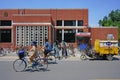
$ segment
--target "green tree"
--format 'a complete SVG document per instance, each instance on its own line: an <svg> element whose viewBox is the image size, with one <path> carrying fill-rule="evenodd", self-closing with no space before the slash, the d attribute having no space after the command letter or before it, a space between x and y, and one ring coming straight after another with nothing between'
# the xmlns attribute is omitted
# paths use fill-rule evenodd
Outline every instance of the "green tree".
<svg viewBox="0 0 120 80"><path fill-rule="evenodd" d="M103 16L105 17L101 20L99 20L98 24L99 22L99 25L104 27L105 26L109 26L107 27L111 26L115 27L113 26L118 26L119 30L118 28L119 32L119 42L120 40L120 10L118 8L117 10L113 10L107 15L109 16Z"/></svg>

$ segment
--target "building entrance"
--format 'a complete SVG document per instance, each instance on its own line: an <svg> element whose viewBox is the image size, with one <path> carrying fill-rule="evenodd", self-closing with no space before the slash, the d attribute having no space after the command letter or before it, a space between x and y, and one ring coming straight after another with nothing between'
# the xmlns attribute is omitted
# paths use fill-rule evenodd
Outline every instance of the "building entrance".
<svg viewBox="0 0 120 80"><path fill-rule="evenodd" d="M76 30L72 29L74 30L70 29L64 29L66 30L62 29L64 30L61 29L59 30L57 30L57 32L56 39L60 42L63 40L69 43L72 43L70 42L74 43L75 41L75 36Z"/></svg>

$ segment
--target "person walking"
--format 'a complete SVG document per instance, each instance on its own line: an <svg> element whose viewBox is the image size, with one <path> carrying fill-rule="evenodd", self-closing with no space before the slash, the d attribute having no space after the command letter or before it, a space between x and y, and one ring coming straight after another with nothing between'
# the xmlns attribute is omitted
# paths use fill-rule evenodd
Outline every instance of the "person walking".
<svg viewBox="0 0 120 80"><path fill-rule="evenodd" d="M57 41L59 40L56 40L53 45L53 49L55 54L55 57L59 59L60 60L59 50L60 46L59 42Z"/></svg>
<svg viewBox="0 0 120 80"><path fill-rule="evenodd" d="M62 57L63 57L67 58L68 54L67 53L67 46L66 48L67 45L65 41L63 39L62 41L62 45L61 43L62 47Z"/></svg>
<svg viewBox="0 0 120 80"><path fill-rule="evenodd" d="M69 50L71 51L71 55L75 57L74 48L72 43L70 44L69 45Z"/></svg>

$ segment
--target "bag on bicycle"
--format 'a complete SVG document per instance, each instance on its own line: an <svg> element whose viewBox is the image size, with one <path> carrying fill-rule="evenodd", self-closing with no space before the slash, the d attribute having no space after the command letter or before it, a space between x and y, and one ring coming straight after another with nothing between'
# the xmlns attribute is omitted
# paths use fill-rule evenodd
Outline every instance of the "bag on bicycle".
<svg viewBox="0 0 120 80"><path fill-rule="evenodd" d="M19 58L22 59L24 56L25 58L25 50L19 50L18 53Z"/></svg>

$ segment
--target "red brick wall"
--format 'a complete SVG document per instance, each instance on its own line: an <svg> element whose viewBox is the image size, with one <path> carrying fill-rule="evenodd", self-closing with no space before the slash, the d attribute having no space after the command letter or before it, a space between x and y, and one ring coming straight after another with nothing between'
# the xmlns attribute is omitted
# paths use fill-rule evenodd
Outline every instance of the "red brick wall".
<svg viewBox="0 0 120 80"><path fill-rule="evenodd" d="M12 20L12 15L14 14L18 14L18 10L16 9L1 9L0 12L0 20ZM9 13L8 14L8 16L6 18L4 15L5 12Z"/></svg>
<svg viewBox="0 0 120 80"><path fill-rule="evenodd" d="M50 22L50 21L54 24L52 25L56 25L56 20L83 20L84 24L82 25L87 26L88 26L88 9L1 9L0 12L0 19L5 20L13 20L15 22ZM24 16L28 14L42 14L40 15L46 14L43 16ZM8 17L4 17L4 13L6 12L8 13ZM21 15L19 14L22 13Z"/></svg>
<svg viewBox="0 0 120 80"><path fill-rule="evenodd" d="M9 49L13 48L12 44L13 45L12 43L0 43L0 48L11 48Z"/></svg>
<svg viewBox="0 0 120 80"><path fill-rule="evenodd" d="M88 26L88 9L58 9L56 12L56 17L55 15L56 19L57 20L83 20L84 25L83 23L84 26ZM54 17L53 16L53 18L54 18Z"/></svg>
<svg viewBox="0 0 120 80"><path fill-rule="evenodd" d="M50 16L15 16L13 19L14 22L51 22Z"/></svg>
<svg viewBox="0 0 120 80"><path fill-rule="evenodd" d="M113 34L115 40L118 40L118 28L104 27L102 28L90 28L91 36L91 43L94 47L94 42L96 39L105 40L107 39L107 34Z"/></svg>
<svg viewBox="0 0 120 80"><path fill-rule="evenodd" d="M54 27L56 24L56 20L83 20L83 25L86 26L85 30L84 28L85 33L87 30L86 28L87 28L88 24L88 9L0 9L0 20L12 20L14 22L51 22ZM0 43L0 46L9 46L7 45L12 44L12 47L15 47L16 42L15 39L16 41L15 36L16 38L15 29L15 25L17 24L14 24L12 30L13 32L12 39L13 37L12 42L14 43L3 43L5 44L1 43L3 44ZM51 32L52 34L51 29L51 28L49 28L49 41L52 42L51 39L52 37ZM9 13L8 14L8 15L6 18L4 15L5 12ZM29 14L33 14L33 15L31 15ZM34 14L38 14L36 15L34 15Z"/></svg>
<svg viewBox="0 0 120 80"><path fill-rule="evenodd" d="M25 14L50 14L50 10L52 9L25 9Z"/></svg>

